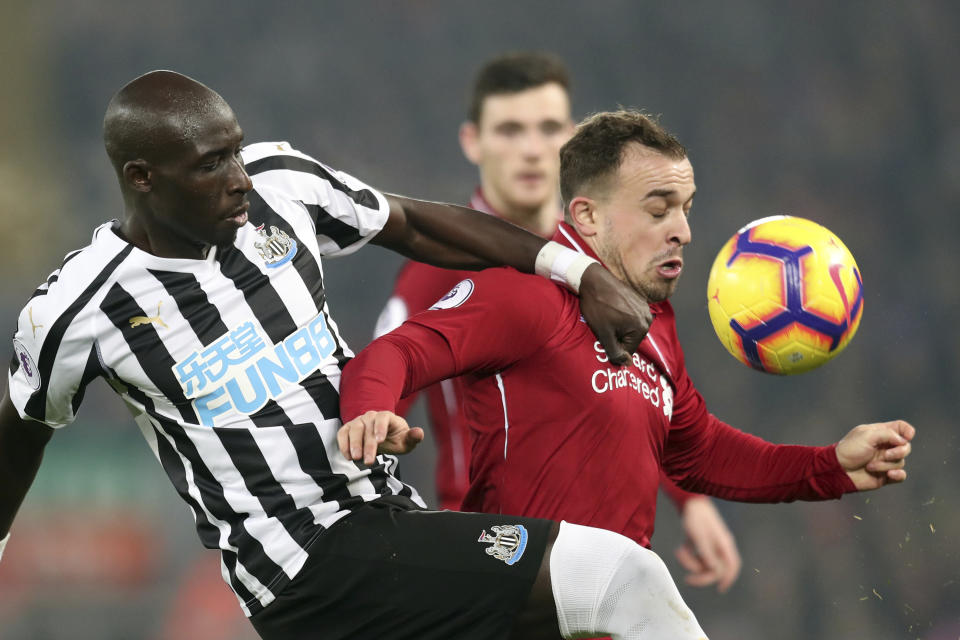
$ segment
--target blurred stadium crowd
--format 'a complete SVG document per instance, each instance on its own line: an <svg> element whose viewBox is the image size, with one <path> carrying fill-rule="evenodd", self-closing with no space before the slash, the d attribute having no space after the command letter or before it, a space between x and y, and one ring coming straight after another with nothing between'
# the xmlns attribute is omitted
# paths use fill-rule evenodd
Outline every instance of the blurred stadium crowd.
<svg viewBox="0 0 960 640"><path fill-rule="evenodd" d="M100 127L105 102L122 83L151 68L170 68L192 75L223 94L235 109L249 140L282 139L387 191L456 202L469 198L476 172L461 156L456 140L471 75L485 58L508 49L548 49L560 55L573 71L575 116L628 104L659 115L689 148L699 186L684 280L673 300L691 374L716 415L772 441L811 444L831 443L859 420L909 419L919 430L906 484L891 490L791 508L722 503L745 560L743 575L728 595L685 589L684 596L713 640L848 638L945 640L960 637L960 440L955 429L960 383L960 214L960 5L949 2L733 2L638 3L624 0L533 2L267 3L239 0L224 7L174 0L147 16L136 6L105 0L85 3L6 1L0 41L6 63L0 67L6 98L0 105L0 235L3 239L0 328L9 336L23 301L69 250L85 243L94 224L121 215L115 181L101 146ZM216 564L202 552L185 513L121 405L98 382L76 424L55 436L0 569L0 639L250 638L253 633L233 602L225 604ZM772 213L791 213L821 222L842 237L863 271L866 300L861 330L845 353L825 367L797 378L772 378L744 368L727 355L709 328L704 291L707 271L718 248L741 224ZM377 313L388 295L399 258L373 249L327 264L329 295L346 338L358 349L369 340ZM430 449L402 462L401 470L430 496ZM653 547L668 555L678 531L671 509L663 509ZM225 605L237 625L203 630Z"/></svg>

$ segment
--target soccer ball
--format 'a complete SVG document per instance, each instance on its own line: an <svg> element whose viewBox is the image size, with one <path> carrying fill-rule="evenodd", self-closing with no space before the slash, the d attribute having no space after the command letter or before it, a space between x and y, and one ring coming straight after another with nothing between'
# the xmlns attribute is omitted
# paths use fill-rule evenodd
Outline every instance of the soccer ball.
<svg viewBox="0 0 960 640"><path fill-rule="evenodd" d="M721 249L712 266L708 282L708 310L716 334L726 349L743 364L771 374L786 375L806 372L832 359L846 347L858 329L863 311L863 295L861 274L852 255L836 235L821 225L799 217L773 216L754 221L742 228Z"/></svg>

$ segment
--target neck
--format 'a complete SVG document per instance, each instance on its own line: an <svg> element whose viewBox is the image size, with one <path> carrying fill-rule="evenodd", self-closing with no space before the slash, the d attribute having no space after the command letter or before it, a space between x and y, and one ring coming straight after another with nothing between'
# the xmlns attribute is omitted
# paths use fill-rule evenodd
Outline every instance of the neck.
<svg viewBox="0 0 960 640"><path fill-rule="evenodd" d="M127 210L121 223L113 228L114 232L131 244L143 251L162 258L195 259L202 259L206 257L209 247L202 244L171 241L170 237L163 233L151 233L150 226L144 223L141 216Z"/></svg>
<svg viewBox="0 0 960 640"><path fill-rule="evenodd" d="M557 194L540 205L535 207L521 207L510 204L497 193L491 190L480 188L483 197L493 210L496 215L531 232L547 238L553 235L559 222L560 200Z"/></svg>

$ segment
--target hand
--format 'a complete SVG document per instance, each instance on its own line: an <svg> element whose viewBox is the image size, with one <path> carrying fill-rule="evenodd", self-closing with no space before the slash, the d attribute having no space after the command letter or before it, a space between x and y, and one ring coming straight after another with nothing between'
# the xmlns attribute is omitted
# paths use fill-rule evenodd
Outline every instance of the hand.
<svg viewBox="0 0 960 640"><path fill-rule="evenodd" d="M637 293L598 263L587 268L582 277L580 287L580 308L586 322L603 346L611 362L618 364L625 364L635 352L651 326L653 317L648 305Z"/></svg>
<svg viewBox="0 0 960 640"><path fill-rule="evenodd" d="M349 460L362 460L367 465L374 464L377 453L396 454L410 453L425 437L423 429L418 427L410 428L405 419L389 411L369 411L344 424L338 431L337 438L340 451Z"/></svg>
<svg viewBox="0 0 960 640"><path fill-rule="evenodd" d="M915 434L915 428L905 421L897 420L891 422L860 425L851 430L837 445L836 452L838 460L859 491L872 490L890 483L898 483L906 480L907 474L904 469L905 459L911 452L911 441Z"/></svg>
<svg viewBox="0 0 960 640"><path fill-rule="evenodd" d="M685 579L688 584L699 587L704 587L715 583L720 593L726 592L738 577L742 563L735 539L711 500L704 496L689 498L684 504L682 515L682 524L688 539L675 552L678 561L689 572Z"/></svg>

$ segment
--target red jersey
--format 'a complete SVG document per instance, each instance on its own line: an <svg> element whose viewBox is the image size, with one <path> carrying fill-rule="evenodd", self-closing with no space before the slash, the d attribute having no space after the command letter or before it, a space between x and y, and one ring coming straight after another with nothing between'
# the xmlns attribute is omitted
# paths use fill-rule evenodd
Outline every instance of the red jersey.
<svg viewBox="0 0 960 640"><path fill-rule="evenodd" d="M548 280L503 268L472 274L430 310L415 316L395 331L372 343L345 370L341 385L341 412L346 421L367 410L392 410L401 397L438 380L464 375L464 414L475 438L471 467L471 485L463 505L464 509L559 519L621 532L647 547L652 534L661 467L685 489L734 500L764 502L836 498L856 488L836 459L834 447L777 446L732 428L710 414L686 371L670 303L652 305L655 321L629 366L613 366L580 315L577 297ZM554 239L591 254L572 228L562 224Z"/></svg>
<svg viewBox="0 0 960 640"><path fill-rule="evenodd" d="M444 509L459 510L470 485L471 432L464 414L462 396L462 380L453 377L432 385L423 390L426 397L430 431L436 446L435 482L439 508ZM376 338L399 326L410 316L427 309L461 281L472 276L475 272L444 269L408 260L400 270L391 296L380 315L375 331ZM661 486L679 510L692 495L665 478L661 478ZM468 204L472 208L501 218L477 188ZM405 414L416 397L416 393L404 398L396 409L401 415Z"/></svg>

